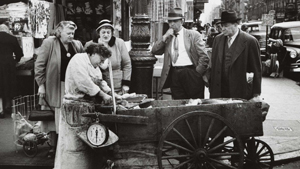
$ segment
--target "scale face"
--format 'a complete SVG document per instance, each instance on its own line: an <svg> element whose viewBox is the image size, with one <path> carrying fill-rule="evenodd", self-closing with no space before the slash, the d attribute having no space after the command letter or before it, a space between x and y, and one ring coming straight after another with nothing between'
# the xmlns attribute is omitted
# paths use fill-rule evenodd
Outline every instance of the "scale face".
<svg viewBox="0 0 300 169"><path fill-rule="evenodd" d="M96 123L92 123L89 127L87 131L87 138L90 143L95 146L99 146L105 143L108 139L108 128L103 125L97 122Z"/></svg>

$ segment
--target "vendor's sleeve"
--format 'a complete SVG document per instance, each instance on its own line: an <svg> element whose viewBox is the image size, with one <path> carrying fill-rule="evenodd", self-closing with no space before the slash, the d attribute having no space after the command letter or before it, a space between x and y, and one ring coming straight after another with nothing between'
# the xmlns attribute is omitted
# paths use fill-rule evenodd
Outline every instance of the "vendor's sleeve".
<svg viewBox="0 0 300 169"><path fill-rule="evenodd" d="M70 69L73 75L73 79L79 91L84 93L90 96L95 96L100 90L99 86L98 86L94 83L89 75L88 71L88 67L89 65L84 62L81 62L83 61L78 59L73 62L71 62L69 63Z"/></svg>
<svg viewBox="0 0 300 169"><path fill-rule="evenodd" d="M101 90L106 93L110 92L111 90L111 89L108 85L106 81L102 80L100 86Z"/></svg>

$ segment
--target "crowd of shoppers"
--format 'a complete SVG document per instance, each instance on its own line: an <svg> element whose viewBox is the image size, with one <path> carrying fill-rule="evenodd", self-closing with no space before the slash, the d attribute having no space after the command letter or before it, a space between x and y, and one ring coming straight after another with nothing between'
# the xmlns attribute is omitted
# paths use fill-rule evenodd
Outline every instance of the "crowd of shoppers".
<svg viewBox="0 0 300 169"><path fill-rule="evenodd" d="M62 21L56 26L54 34L45 39L38 50L35 65L35 79L39 87L38 92L40 97L45 99L55 111L55 121L43 122L43 132L50 132L52 149L48 153L49 157L55 156L55 150L57 150L55 162L55 168L70 168L79 167L86 168L79 158L84 157L74 153L81 147L75 147L79 140L75 141L73 149L66 151L65 143L76 138L68 137L65 133L72 132L65 120L61 109L64 98L81 99L86 95L93 97L98 97L108 104L112 102L110 83L108 72L108 64L112 64L114 89L119 94L129 93L132 67L130 56L123 40L113 36L114 28L110 20L105 19L101 21L96 29L98 37L86 43L84 48L80 41L74 40L74 35L77 28L76 24L71 21ZM227 11L222 12L220 22L215 23L215 28L211 27L209 31L215 33L210 45L212 52L211 58L207 53L206 45L200 33L199 26L195 24L193 29L187 29L183 27L184 19L181 8L175 8L170 10L167 17L169 28L163 36L155 42L152 48L152 53L156 55L164 55L164 59L159 89L170 88L173 99L203 99L205 86L209 88L211 98L237 98L258 100L261 90L261 64L259 43L255 38L239 29L238 25L241 18L238 18L235 12ZM13 95L15 76L14 64L24 55L15 37L9 34L4 26L0 24L1 59L0 66L0 103L2 103L2 98L12 99ZM72 158L73 164L63 162L69 160L65 157ZM40 102L44 109L49 109L42 100ZM59 133L59 142L56 148L57 137ZM4 107L0 104L0 114Z"/></svg>

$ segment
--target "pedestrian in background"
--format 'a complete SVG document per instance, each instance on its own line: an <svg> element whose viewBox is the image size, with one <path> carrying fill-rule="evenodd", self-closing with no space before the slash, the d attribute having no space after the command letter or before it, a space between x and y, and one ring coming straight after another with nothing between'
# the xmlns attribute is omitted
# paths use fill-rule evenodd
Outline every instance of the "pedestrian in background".
<svg viewBox="0 0 300 169"><path fill-rule="evenodd" d="M238 18L235 12L227 11L223 11L221 15L222 32L223 33L216 37L212 47L211 70L210 89L210 98L240 98L250 100L248 99L260 97L261 89L261 84L262 76L261 67L260 49L258 41L252 36L238 29L239 22L241 18Z"/></svg>
<svg viewBox="0 0 300 169"><path fill-rule="evenodd" d="M213 27L210 27L208 31L206 45L206 47L211 48L216 35L218 35L218 31Z"/></svg>
<svg viewBox="0 0 300 169"><path fill-rule="evenodd" d="M16 84L16 63L20 61L21 57L23 56L23 52L20 46L16 37L10 34L9 28L4 24L1 24L0 27L0 60L0 118L4 118L4 113L10 113L11 107L12 98L16 96L16 89L17 91Z"/></svg>
<svg viewBox="0 0 300 169"><path fill-rule="evenodd" d="M216 31L217 29L218 34L222 33L222 26L221 21L217 21L214 26L215 26Z"/></svg>
<svg viewBox="0 0 300 169"><path fill-rule="evenodd" d="M201 37L200 33L196 31L183 28L183 18L182 11L180 8L176 8L169 11L167 19L169 24L169 28L167 31L159 40L155 42L152 48L152 53L156 55L160 55L164 54L164 61L161 76L160 90L166 88L170 88L173 99L189 99L204 98L204 87L205 83L203 79L208 68L209 58L205 49L205 44Z"/></svg>
<svg viewBox="0 0 300 169"><path fill-rule="evenodd" d="M90 44L94 42L95 43L101 43L105 45L112 53L110 58L109 59L112 66L113 74L114 89L116 93L121 94L129 93L128 92L130 88L131 74L132 70L131 59L130 57L124 41L121 39L114 36L113 37L114 28L112 25L111 21L110 21L106 19L100 21L98 26L96 30L98 32L99 36L91 41L90 41L85 44L85 48ZM102 66L101 69L105 71L103 71L104 80L105 80L110 84L109 76L109 72L107 68L107 63Z"/></svg>
<svg viewBox="0 0 300 169"><path fill-rule="evenodd" d="M52 147L48 153L48 157L54 157L55 153L57 138L56 133L59 133L59 126L60 110L64 93L65 87L64 85L66 68L71 58L77 53L83 53L83 47L81 42L73 39L77 27L75 23L71 21L61 21L55 28L54 36L50 36L46 39L43 42L37 53L37 59L35 63L35 79L39 87L38 91L40 98L44 97L55 112L55 121L46 121L42 122L42 130L47 133L50 132L50 139ZM43 106L43 109L48 109L48 107ZM41 105L46 105L46 103L42 102Z"/></svg>

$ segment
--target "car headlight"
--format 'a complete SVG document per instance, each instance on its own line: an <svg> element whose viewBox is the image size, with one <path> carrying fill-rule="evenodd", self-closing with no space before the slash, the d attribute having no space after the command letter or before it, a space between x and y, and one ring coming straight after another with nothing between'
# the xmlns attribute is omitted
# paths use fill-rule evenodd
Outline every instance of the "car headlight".
<svg viewBox="0 0 300 169"><path fill-rule="evenodd" d="M294 50L290 50L290 57L294 59L295 58L297 57L297 52Z"/></svg>

